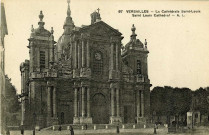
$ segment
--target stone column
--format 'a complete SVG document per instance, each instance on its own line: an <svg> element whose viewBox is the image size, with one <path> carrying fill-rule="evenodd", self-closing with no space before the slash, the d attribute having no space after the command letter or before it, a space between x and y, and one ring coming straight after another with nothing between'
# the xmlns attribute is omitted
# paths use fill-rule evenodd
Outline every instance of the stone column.
<svg viewBox="0 0 209 135"><path fill-rule="evenodd" d="M33 69L34 65L34 51L33 42L31 40L30 47L30 72L33 72L34 68Z"/></svg>
<svg viewBox="0 0 209 135"><path fill-rule="evenodd" d="M144 117L144 91L141 91L141 117Z"/></svg>
<svg viewBox="0 0 209 135"><path fill-rule="evenodd" d="M113 61L114 57L113 59L114 55L114 43L111 43L111 57L109 58L111 58L110 62L111 62L110 66L111 64L110 68L113 69L114 69L114 59Z"/></svg>
<svg viewBox="0 0 209 135"><path fill-rule="evenodd" d="M114 96L114 88L111 88L111 115L114 116L115 116L115 109Z"/></svg>
<svg viewBox="0 0 209 135"><path fill-rule="evenodd" d="M80 70L81 66L81 51L80 53L81 49L80 43L78 43L77 47L78 45L78 67Z"/></svg>
<svg viewBox="0 0 209 135"><path fill-rule="evenodd" d="M24 92L24 76L23 75L24 73L23 71L21 71L21 93L23 93ZM22 70L22 69L21 69Z"/></svg>
<svg viewBox="0 0 209 135"><path fill-rule="evenodd" d="M21 107L22 114L21 125L25 125L25 102L24 98L21 99L22 103L22 107L21 105L22 109Z"/></svg>
<svg viewBox="0 0 209 135"><path fill-rule="evenodd" d="M119 104L120 106L119 99L119 88L117 88L116 91L116 98L117 112L117 117L121 116L120 115L120 108Z"/></svg>
<svg viewBox="0 0 209 135"><path fill-rule="evenodd" d="M71 61L70 61L72 66L73 62L72 64L73 61L72 58L73 60L72 56L73 58L72 54L73 56L73 42L71 40L70 49L70 57Z"/></svg>
<svg viewBox="0 0 209 135"><path fill-rule="evenodd" d="M89 52L90 49L89 44L89 40L87 40L87 68L91 67L90 66L90 50Z"/></svg>
<svg viewBox="0 0 209 135"><path fill-rule="evenodd" d="M90 110L90 90L88 86L87 88L87 117L91 117Z"/></svg>
<svg viewBox="0 0 209 135"><path fill-rule="evenodd" d="M28 66L24 68L26 69L25 72L25 85L26 83L25 88L25 92L27 92L28 94L29 90L28 84L29 78L29 70Z"/></svg>
<svg viewBox="0 0 209 135"><path fill-rule="evenodd" d="M82 108L82 117L86 116L85 115L85 87L82 86L82 106L81 104Z"/></svg>
<svg viewBox="0 0 209 135"><path fill-rule="evenodd" d="M49 50L49 62L52 62L53 60L53 56L54 58L53 54L54 48L53 47L53 43L51 43Z"/></svg>
<svg viewBox="0 0 209 135"><path fill-rule="evenodd" d="M53 92L53 117L57 117L57 102L55 101L57 101L56 97L57 99L56 94L56 87L54 85L53 89L54 87Z"/></svg>
<svg viewBox="0 0 209 135"><path fill-rule="evenodd" d="M24 125L25 117L24 113L25 109L25 103L23 98L21 98L21 112L22 114L21 125ZM23 86L24 88L24 78L23 75L24 73L21 68L21 94L23 94L24 90Z"/></svg>
<svg viewBox="0 0 209 135"><path fill-rule="evenodd" d="M37 60L37 66L39 72L40 70L40 48L37 48L37 57L36 62Z"/></svg>
<svg viewBox="0 0 209 135"><path fill-rule="evenodd" d="M85 44L83 43L85 43L83 38L82 43L82 67L85 67Z"/></svg>
<svg viewBox="0 0 209 135"><path fill-rule="evenodd" d="M118 54L119 56L118 52L119 54L118 48L118 44L116 44L116 59L115 57L116 61L116 64L115 62L116 66L116 70L120 69L118 67L119 62L118 64L119 60L119 58Z"/></svg>
<svg viewBox="0 0 209 135"><path fill-rule="evenodd" d="M48 117L51 117L52 113L51 115L51 88L52 87L48 86L47 91L47 111Z"/></svg>
<svg viewBox="0 0 209 135"><path fill-rule="evenodd" d="M136 92L137 108L137 117L140 117L140 93L138 89Z"/></svg>
<svg viewBox="0 0 209 135"><path fill-rule="evenodd" d="M78 65L77 67L77 50L78 52L77 45L77 41L75 41L74 46L74 65L77 70Z"/></svg>
<svg viewBox="0 0 209 135"><path fill-rule="evenodd" d="M25 93L25 74L24 70L22 71L21 72L21 79L22 83L21 92L24 93ZM24 69L24 68L23 67L23 69Z"/></svg>
<svg viewBox="0 0 209 135"><path fill-rule="evenodd" d="M79 97L78 102L78 117L82 116L81 115L81 106L82 92L81 87L79 87L79 92L78 99Z"/></svg>
<svg viewBox="0 0 209 135"><path fill-rule="evenodd" d="M78 98L77 100L78 96L78 88L75 88L74 91L74 117L77 117L78 115Z"/></svg>

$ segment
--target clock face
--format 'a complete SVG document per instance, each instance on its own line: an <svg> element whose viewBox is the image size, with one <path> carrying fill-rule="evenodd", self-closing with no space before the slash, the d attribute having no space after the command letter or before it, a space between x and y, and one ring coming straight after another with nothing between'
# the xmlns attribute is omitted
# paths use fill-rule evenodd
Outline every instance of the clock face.
<svg viewBox="0 0 209 135"><path fill-rule="evenodd" d="M101 54L99 53L95 53L95 59L97 60L101 60Z"/></svg>

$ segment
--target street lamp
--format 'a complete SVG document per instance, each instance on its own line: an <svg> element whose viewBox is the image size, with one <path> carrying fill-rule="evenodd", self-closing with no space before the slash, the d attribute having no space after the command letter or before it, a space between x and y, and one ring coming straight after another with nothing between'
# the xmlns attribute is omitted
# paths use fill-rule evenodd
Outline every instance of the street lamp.
<svg viewBox="0 0 209 135"><path fill-rule="evenodd" d="M36 113L34 111L33 116L33 120L34 118L33 123L34 126L33 131L33 135L35 135L35 131L36 121Z"/></svg>
<svg viewBox="0 0 209 135"><path fill-rule="evenodd" d="M25 124L25 113L24 115L25 111L25 101L29 99L27 98L28 94L24 92L25 93L22 93L18 95L18 99L21 99L22 113L21 126L21 134L24 134L24 132L25 126L24 128Z"/></svg>

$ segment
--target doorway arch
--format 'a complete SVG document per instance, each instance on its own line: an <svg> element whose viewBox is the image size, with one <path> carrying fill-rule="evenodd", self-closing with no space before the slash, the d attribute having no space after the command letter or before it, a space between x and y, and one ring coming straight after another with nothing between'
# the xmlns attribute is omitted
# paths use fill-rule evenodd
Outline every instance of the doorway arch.
<svg viewBox="0 0 209 135"><path fill-rule="evenodd" d="M61 112L61 124L64 124L64 112Z"/></svg>
<svg viewBox="0 0 209 135"><path fill-rule="evenodd" d="M108 124L109 122L109 108L105 95L101 93L96 93L92 98L92 106L91 113L92 111L91 115L92 114L93 123L98 124Z"/></svg>

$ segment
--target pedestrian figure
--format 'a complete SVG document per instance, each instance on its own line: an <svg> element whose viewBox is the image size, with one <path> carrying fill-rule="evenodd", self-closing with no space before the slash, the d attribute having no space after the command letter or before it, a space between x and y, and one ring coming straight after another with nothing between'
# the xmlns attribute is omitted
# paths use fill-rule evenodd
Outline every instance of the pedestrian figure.
<svg viewBox="0 0 209 135"><path fill-rule="evenodd" d="M35 127L33 130L33 135L35 135Z"/></svg>
<svg viewBox="0 0 209 135"><path fill-rule="evenodd" d="M87 131L87 124L85 124L85 128Z"/></svg>
<svg viewBox="0 0 209 135"><path fill-rule="evenodd" d="M61 124L58 129L60 132L62 129Z"/></svg>
<svg viewBox="0 0 209 135"><path fill-rule="evenodd" d="M24 130L22 125L21 128L21 135L24 135Z"/></svg>
<svg viewBox="0 0 209 135"><path fill-rule="evenodd" d="M72 126L70 126L70 134L73 135L74 135L74 131Z"/></svg>
<svg viewBox="0 0 209 135"><path fill-rule="evenodd" d="M6 131L6 135L10 135L10 132L8 128Z"/></svg>
<svg viewBox="0 0 209 135"><path fill-rule="evenodd" d="M119 125L117 125L117 134L119 134Z"/></svg>
<svg viewBox="0 0 209 135"><path fill-rule="evenodd" d="M154 134L157 134L156 130L157 126L155 123L154 128Z"/></svg>

